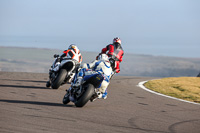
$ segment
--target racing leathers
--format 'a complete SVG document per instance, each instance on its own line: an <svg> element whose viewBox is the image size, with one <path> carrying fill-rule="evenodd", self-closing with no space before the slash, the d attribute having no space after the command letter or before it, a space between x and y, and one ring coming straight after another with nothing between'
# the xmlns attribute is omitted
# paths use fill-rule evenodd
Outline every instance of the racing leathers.
<svg viewBox="0 0 200 133"><path fill-rule="evenodd" d="M107 95L107 88L110 82L110 78L111 78L113 72L111 66L110 62L105 60L96 60L91 63L83 63L81 66L82 69L81 69L77 75L77 78L75 83L74 86L77 86L81 84L83 77L83 76L88 75L94 74L97 73L102 73L104 77L104 79L98 91L101 92L97 95L99 95L98 98L101 98L106 99Z"/></svg>
<svg viewBox="0 0 200 133"><path fill-rule="evenodd" d="M79 66L82 61L82 57L81 53L76 51L73 49L67 49L69 50L64 50L62 54L60 55L54 55L55 58L57 56L58 57L54 62L52 66L52 69L50 70L57 71L58 71L60 66L60 62L61 62L63 58L71 59L76 61L78 65L79 63Z"/></svg>
<svg viewBox="0 0 200 133"><path fill-rule="evenodd" d="M106 53L108 56L111 63L112 68L114 72L119 73L120 71L120 63L122 60L122 56L123 58L124 52L122 46L118 43L112 43L114 44L110 44L106 46L106 47L102 49L101 53Z"/></svg>

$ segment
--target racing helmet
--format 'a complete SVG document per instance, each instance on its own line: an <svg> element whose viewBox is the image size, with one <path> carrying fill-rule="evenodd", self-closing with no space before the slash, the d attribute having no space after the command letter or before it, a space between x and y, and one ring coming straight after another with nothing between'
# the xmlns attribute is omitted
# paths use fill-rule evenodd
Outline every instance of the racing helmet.
<svg viewBox="0 0 200 133"><path fill-rule="evenodd" d="M113 44L116 43L120 44L121 46L121 41L119 37L115 37L113 40Z"/></svg>
<svg viewBox="0 0 200 133"><path fill-rule="evenodd" d="M74 44L72 44L67 48L72 50L76 53L79 54L80 52L80 51L76 45Z"/></svg>
<svg viewBox="0 0 200 133"><path fill-rule="evenodd" d="M101 54L100 56L99 54L98 60L102 60L109 61L109 59L107 55L105 54Z"/></svg>

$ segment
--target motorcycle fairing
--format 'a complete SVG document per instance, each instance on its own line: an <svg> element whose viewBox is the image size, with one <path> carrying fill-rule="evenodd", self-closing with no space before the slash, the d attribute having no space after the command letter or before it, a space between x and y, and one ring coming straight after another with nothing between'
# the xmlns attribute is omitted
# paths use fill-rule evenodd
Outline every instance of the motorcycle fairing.
<svg viewBox="0 0 200 133"><path fill-rule="evenodd" d="M61 61L60 68L65 68L69 73L69 71L74 70L74 69L76 65L72 60L68 59L65 59Z"/></svg>
<svg viewBox="0 0 200 133"><path fill-rule="evenodd" d="M87 82L88 83L92 83L90 84L94 85L95 88L99 88L100 87L102 82L104 79L103 75L98 73L94 73L96 74L89 75L85 75L83 79L85 79L83 80Z"/></svg>

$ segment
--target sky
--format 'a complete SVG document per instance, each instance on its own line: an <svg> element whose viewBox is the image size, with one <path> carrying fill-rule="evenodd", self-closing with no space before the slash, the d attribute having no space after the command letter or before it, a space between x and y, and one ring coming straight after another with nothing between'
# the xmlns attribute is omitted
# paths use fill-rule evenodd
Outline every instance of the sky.
<svg viewBox="0 0 200 133"><path fill-rule="evenodd" d="M102 48L111 43L114 37L120 37L122 41L122 46L126 54L127 53L161 56L189 57L200 58L200 6L200 0L0 0L0 46L9 46L30 47L47 48L66 49L71 44L75 44L83 51L87 51L100 52Z"/></svg>

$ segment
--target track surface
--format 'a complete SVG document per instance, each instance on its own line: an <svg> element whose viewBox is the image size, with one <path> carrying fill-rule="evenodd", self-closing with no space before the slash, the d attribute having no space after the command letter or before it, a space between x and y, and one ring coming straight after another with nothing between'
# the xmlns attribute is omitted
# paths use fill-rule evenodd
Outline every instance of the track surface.
<svg viewBox="0 0 200 133"><path fill-rule="evenodd" d="M115 75L110 84L108 90L108 98L105 100L97 100L93 102L89 102L82 108L76 108L73 103L69 103L69 105L62 105L62 99L65 93L65 89L69 87L69 85L65 85L56 90L45 88L45 83L48 76L47 74L24 73L8 72L0 72L0 132L5 133L85 133L163 133L200 133L200 106L170 99L150 93L136 86L141 81L152 79L153 78L128 77L124 77Z"/></svg>

